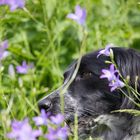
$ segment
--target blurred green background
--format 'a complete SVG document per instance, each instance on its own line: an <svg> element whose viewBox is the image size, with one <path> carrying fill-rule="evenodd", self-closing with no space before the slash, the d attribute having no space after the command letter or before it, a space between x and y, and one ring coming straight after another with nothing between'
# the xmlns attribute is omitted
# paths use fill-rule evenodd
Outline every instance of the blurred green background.
<svg viewBox="0 0 140 140"><path fill-rule="evenodd" d="M82 35L81 28L73 21L66 18L67 14L74 12L75 5L79 5L87 10L86 26L88 34L86 42L86 52L96 50L100 48L104 48L107 43L112 43L118 46L130 47L139 49L140 45L140 1L136 0L64 0L27 0L26 5L24 9L18 9L13 12L10 12L8 6L0 6L0 42L7 39L9 43L9 49L10 54L2 63L3 67L0 71L0 130L0 139L5 139L4 136L9 129L10 121L15 118L18 119L22 119L27 116L32 117L37 109L37 100L44 96L54 89L61 85L63 78L63 72L66 68L74 59L78 57L82 39ZM32 71L25 75L15 74L14 78L8 75L8 68L11 63L15 66L20 65L23 60L34 63L35 67Z"/></svg>

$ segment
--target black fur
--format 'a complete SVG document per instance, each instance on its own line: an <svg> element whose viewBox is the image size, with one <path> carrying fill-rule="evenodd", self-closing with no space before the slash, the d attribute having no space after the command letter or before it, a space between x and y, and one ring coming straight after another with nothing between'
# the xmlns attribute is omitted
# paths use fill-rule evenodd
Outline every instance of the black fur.
<svg viewBox="0 0 140 140"><path fill-rule="evenodd" d="M121 90L115 90L114 92L110 92L110 87L108 87L108 83L107 79L100 79L101 71L103 69L108 69L110 64L105 63L106 60L110 60L110 58L106 56L102 55L97 58L98 52L100 51L96 51L83 56L76 76L64 94L64 114L66 122L71 126L73 122L74 118L74 114L77 113L78 117L78 123L79 127L78 128L79 138L84 139L90 136L103 138L105 140L140 140L140 117L131 115L126 113L112 113L112 111L120 109L140 109L119 91ZM117 65L119 70L125 79L128 75L130 78L129 84L133 87L135 87L136 76L138 76L138 82L137 89L139 93L140 91L140 53L134 50L130 49L121 48L115 47L117 48L112 48L114 55L114 60ZM64 84L60 88L41 100L39 103L39 108L50 112L54 115L55 114L60 113L60 93L67 85L77 65L77 61L75 61L67 70L64 74ZM137 102L140 103L139 101L134 98L132 93L128 93L125 87L122 90Z"/></svg>

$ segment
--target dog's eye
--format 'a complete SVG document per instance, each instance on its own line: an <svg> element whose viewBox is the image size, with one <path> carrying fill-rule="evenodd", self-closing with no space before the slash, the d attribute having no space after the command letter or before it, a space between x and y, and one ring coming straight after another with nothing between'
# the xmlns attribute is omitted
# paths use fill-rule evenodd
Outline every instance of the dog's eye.
<svg viewBox="0 0 140 140"><path fill-rule="evenodd" d="M80 74L76 77L76 81L80 81L79 80L91 78L93 76L92 72L84 72Z"/></svg>
<svg viewBox="0 0 140 140"><path fill-rule="evenodd" d="M85 72L83 73L82 73L81 77L84 78L90 78L93 74L90 72Z"/></svg>

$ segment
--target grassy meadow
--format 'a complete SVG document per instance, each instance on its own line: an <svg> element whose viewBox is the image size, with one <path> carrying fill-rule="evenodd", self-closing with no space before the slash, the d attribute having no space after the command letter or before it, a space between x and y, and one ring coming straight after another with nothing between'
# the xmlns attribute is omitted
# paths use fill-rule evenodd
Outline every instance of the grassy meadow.
<svg viewBox="0 0 140 140"><path fill-rule="evenodd" d="M112 43L118 46L130 47L138 49L140 48L140 1L136 0L71 0L27 0L24 9L17 9L12 12L10 11L8 6L0 6L0 42L7 40L8 42L8 46L7 50L9 54L6 58L2 59L0 65L0 140L7 140L6 135L10 130L10 126L11 120L17 119L18 120L22 120L26 117L32 118L35 114L39 112L37 105L37 101L42 97L48 94L53 90L60 86L63 80L63 72L70 63L75 59L79 57L83 34L81 26L72 20L66 17L68 13L73 13L76 5L79 5L86 9L87 14L86 21L86 26L87 36L85 42L85 46L84 53L102 48L104 48L107 43ZM17 73L16 66L21 65L23 61L34 64L34 67L25 74ZM11 70L11 65L13 69Z"/></svg>

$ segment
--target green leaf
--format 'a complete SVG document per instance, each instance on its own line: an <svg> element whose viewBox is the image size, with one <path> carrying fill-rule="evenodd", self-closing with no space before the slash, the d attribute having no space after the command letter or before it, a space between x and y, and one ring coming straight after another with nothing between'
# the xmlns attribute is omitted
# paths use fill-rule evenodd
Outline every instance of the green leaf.
<svg viewBox="0 0 140 140"><path fill-rule="evenodd" d="M47 0L46 2L45 0L46 10L48 18L49 20L51 18L53 14L57 4L57 1L55 0Z"/></svg>

